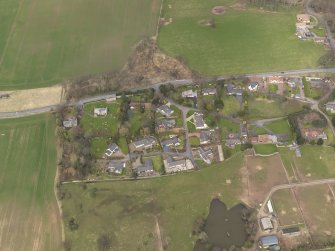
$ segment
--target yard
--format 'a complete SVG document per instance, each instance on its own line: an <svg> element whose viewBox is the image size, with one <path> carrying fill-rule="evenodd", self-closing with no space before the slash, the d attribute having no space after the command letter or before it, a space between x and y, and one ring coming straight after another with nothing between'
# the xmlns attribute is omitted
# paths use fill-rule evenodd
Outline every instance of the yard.
<svg viewBox="0 0 335 251"><path fill-rule="evenodd" d="M161 49L170 55L182 57L192 69L208 75L227 75L262 72L281 71L292 69L314 68L318 66L318 59L326 53L323 47L312 42L301 41L295 37L296 10L284 12L268 12L261 10L244 8L243 3L234 0L207 1L197 0L190 1L182 0L169 0L164 2L163 15L168 21L171 17L172 22L166 26L162 26L159 33L158 44ZM211 15L211 9L217 5L223 5L227 7L225 15ZM215 27L210 27L205 24L209 20L214 20ZM235 7L237 2L242 8Z"/></svg>
<svg viewBox="0 0 335 251"><path fill-rule="evenodd" d="M19 119L1 120L0 127L0 168L1 174L0 179L1 185L0 202L0 219L1 233L0 238L1 250L56 250L61 250L61 244L62 240L61 231L61 220L54 192L54 182L57 164L56 156L55 121L53 117L46 115L42 115Z"/></svg>
<svg viewBox="0 0 335 251"><path fill-rule="evenodd" d="M237 203L241 190L240 168L243 164L243 156L239 154L226 162L195 172L179 174L172 177L166 177L134 181L108 182L92 184L65 184L61 188L65 195L62 203L63 207L66 238L71 244L73 250L96 250L98 240L104 237L112 243L114 250L158 250L158 238L157 225L159 227L163 244L165 250L192 250L196 239L192 233L197 221L207 216L209 210L210 202L214 197L219 196L230 208ZM79 225L77 230L71 231L67 225L72 216Z"/></svg>
<svg viewBox="0 0 335 251"><path fill-rule="evenodd" d="M148 159L152 161L155 172L156 170L159 173L164 173L164 167L163 160L161 156L152 156L150 157L144 157L143 159L144 161Z"/></svg>
<svg viewBox="0 0 335 251"><path fill-rule="evenodd" d="M303 77L304 93L307 98L311 98L316 100L320 99L321 95L322 95L321 90L321 88L313 88L309 82L304 78Z"/></svg>
<svg viewBox="0 0 335 251"><path fill-rule="evenodd" d="M249 100L248 104L249 110L249 115L250 119L263 119L280 117L285 116L289 114L297 112L302 110L303 105L300 103L296 101L292 100L283 101L263 98L257 98L251 97Z"/></svg>
<svg viewBox="0 0 335 251"><path fill-rule="evenodd" d="M221 130L222 141L228 138L229 133L240 133L240 125L229 120L225 118L223 118L219 120L219 125L218 125Z"/></svg>
<svg viewBox="0 0 335 251"><path fill-rule="evenodd" d="M86 0L60 1L47 0L36 2L32 0L23 1L17 0L2 0L0 11L1 20L0 29L0 62L1 66L0 77L0 89L26 89L52 85L61 82L65 79L74 78L104 72L109 72L121 69L126 62L137 42L144 37L149 37L155 34L161 1L157 0L148 0L126 1L114 0L106 1L102 0L90 1Z"/></svg>
<svg viewBox="0 0 335 251"><path fill-rule="evenodd" d="M257 144L253 146L255 150L256 154L265 155L269 155L277 152L277 148L276 145L272 144Z"/></svg>
<svg viewBox="0 0 335 251"><path fill-rule="evenodd" d="M281 120L274 121L270 123L265 125L265 127L275 134L285 134L289 136L290 138L292 135L292 131L290 126L287 120L285 119Z"/></svg>

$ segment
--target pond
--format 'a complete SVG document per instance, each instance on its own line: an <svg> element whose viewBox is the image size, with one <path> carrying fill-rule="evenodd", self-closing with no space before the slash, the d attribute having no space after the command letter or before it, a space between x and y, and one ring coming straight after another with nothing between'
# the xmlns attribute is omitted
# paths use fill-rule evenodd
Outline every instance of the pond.
<svg viewBox="0 0 335 251"><path fill-rule="evenodd" d="M207 241L198 241L194 247L194 251L203 251L207 250L205 246L219 247L223 249L229 249L231 246L240 247L246 242L248 236L247 235L245 227L245 222L243 219L243 212L247 209L243 204L239 204L228 210L226 206L223 202L218 199L213 199L211 203L210 208L209 214L206 220L203 230L207 235Z"/></svg>

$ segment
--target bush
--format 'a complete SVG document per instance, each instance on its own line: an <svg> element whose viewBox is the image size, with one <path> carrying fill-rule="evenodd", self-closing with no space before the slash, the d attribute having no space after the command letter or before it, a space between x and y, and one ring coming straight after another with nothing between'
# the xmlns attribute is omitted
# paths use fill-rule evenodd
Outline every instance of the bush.
<svg viewBox="0 0 335 251"><path fill-rule="evenodd" d="M69 220L69 224L68 224L71 231L77 230L79 227L79 225L73 217Z"/></svg>
<svg viewBox="0 0 335 251"><path fill-rule="evenodd" d="M98 250L102 251L106 251L111 250L112 244L111 240L109 236L104 234L105 235L100 236L97 241L98 249Z"/></svg>
<svg viewBox="0 0 335 251"><path fill-rule="evenodd" d="M317 145L321 145L319 146L323 145L324 142L322 138L319 138L317 142Z"/></svg>

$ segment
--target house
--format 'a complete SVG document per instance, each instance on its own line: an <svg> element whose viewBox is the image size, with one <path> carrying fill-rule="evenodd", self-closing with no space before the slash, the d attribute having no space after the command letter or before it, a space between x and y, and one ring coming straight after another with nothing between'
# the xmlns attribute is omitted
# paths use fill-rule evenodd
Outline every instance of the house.
<svg viewBox="0 0 335 251"><path fill-rule="evenodd" d="M199 154L201 158L205 163L210 164L211 164L212 161L214 157L214 155L211 149L209 149L205 150L204 148L200 147L199 150Z"/></svg>
<svg viewBox="0 0 335 251"><path fill-rule="evenodd" d="M175 127L176 126L176 122L175 119L163 119L156 122L156 127L159 129L170 129Z"/></svg>
<svg viewBox="0 0 335 251"><path fill-rule="evenodd" d="M184 91L182 93L182 97L185 98L197 98L197 91L189 90Z"/></svg>
<svg viewBox="0 0 335 251"><path fill-rule="evenodd" d="M109 103L116 101L116 94L112 94L106 98L106 102L110 102Z"/></svg>
<svg viewBox="0 0 335 251"><path fill-rule="evenodd" d="M111 144L110 144L106 150L105 155L108 157L112 156L113 154L119 151L119 148L117 144L113 143Z"/></svg>
<svg viewBox="0 0 335 251"><path fill-rule="evenodd" d="M326 111L330 112L331 113L335 113L335 102L329 102L325 104L325 107Z"/></svg>
<svg viewBox="0 0 335 251"><path fill-rule="evenodd" d="M292 77L287 79L287 83L291 88L295 88L295 87L303 85L302 84L302 78L296 77Z"/></svg>
<svg viewBox="0 0 335 251"><path fill-rule="evenodd" d="M267 236L264 236L260 238L260 242L259 242L261 247L267 249L267 248L271 248L279 245L279 241L276 235L271 235Z"/></svg>
<svg viewBox="0 0 335 251"><path fill-rule="evenodd" d="M208 127L208 125L204 122L203 118L203 114L201 113L199 113L195 112L193 116L193 118L194 124L197 130L207 129Z"/></svg>
<svg viewBox="0 0 335 251"><path fill-rule="evenodd" d="M248 86L249 91L253 92L257 91L258 87L258 83L254 82L252 84L251 82Z"/></svg>
<svg viewBox="0 0 335 251"><path fill-rule="evenodd" d="M94 115L95 117L100 116L106 116L107 114L107 110L108 112L107 108L94 108Z"/></svg>
<svg viewBox="0 0 335 251"><path fill-rule="evenodd" d="M213 135L214 130L207 130L205 131L201 131L200 134L199 139L200 137L200 143L201 145L210 143Z"/></svg>
<svg viewBox="0 0 335 251"><path fill-rule="evenodd" d="M228 84L226 88L226 91L227 95L234 96L232 95L237 96L241 96L243 95L243 91L239 88L236 87L236 86L232 84Z"/></svg>
<svg viewBox="0 0 335 251"><path fill-rule="evenodd" d="M227 148L233 148L231 149L235 148L236 145L241 144L241 142L240 138L238 134L231 133L228 135L228 139L225 140L225 146L229 147Z"/></svg>
<svg viewBox="0 0 335 251"><path fill-rule="evenodd" d="M175 147L180 145L180 140L177 136L173 136L175 137L172 137L161 142L161 144L163 148L166 147L175 146Z"/></svg>
<svg viewBox="0 0 335 251"><path fill-rule="evenodd" d="M157 108L157 112L158 112L167 117L169 117L174 113L174 109L173 111L168 105L163 105Z"/></svg>
<svg viewBox="0 0 335 251"><path fill-rule="evenodd" d="M300 228L298 227L292 227L283 229L282 230L283 235L289 235L293 236L293 235L295 236L300 234Z"/></svg>
<svg viewBox="0 0 335 251"><path fill-rule="evenodd" d="M302 130L303 132L304 137L308 140L316 140L320 139L327 140L327 136L323 130L319 128L306 128Z"/></svg>
<svg viewBox="0 0 335 251"><path fill-rule="evenodd" d="M187 167L186 159L176 159L170 156L166 158L165 165L165 169L167 173L177 172L189 169Z"/></svg>
<svg viewBox="0 0 335 251"><path fill-rule="evenodd" d="M151 148L155 145L157 144L157 142L155 138L151 136L147 136L149 137L146 137L142 139L138 140L134 142L133 141L133 145L136 150L141 150Z"/></svg>
<svg viewBox="0 0 335 251"><path fill-rule="evenodd" d="M297 21L301 23L309 24L310 22L310 16L307 14L298 14L297 17Z"/></svg>
<svg viewBox="0 0 335 251"><path fill-rule="evenodd" d="M71 117L63 121L63 127L68 128L76 127L78 125L78 121L76 117Z"/></svg>
<svg viewBox="0 0 335 251"><path fill-rule="evenodd" d="M122 161L113 161L109 162L107 167L107 171L117 174L121 174L124 169L126 165L126 162Z"/></svg>
<svg viewBox="0 0 335 251"><path fill-rule="evenodd" d="M215 95L217 94L217 90L214 88L205 88L202 92L204 96Z"/></svg>
<svg viewBox="0 0 335 251"><path fill-rule="evenodd" d="M145 176L154 174L154 172L152 160L148 159L146 160L145 160L143 165L139 166L135 169L136 174L139 176Z"/></svg>
<svg viewBox="0 0 335 251"><path fill-rule="evenodd" d="M284 83L284 81L283 77L279 76L271 76L267 78L267 82L270 84L280 84Z"/></svg>
<svg viewBox="0 0 335 251"><path fill-rule="evenodd" d="M251 137L251 143L254 144L267 144L271 143L276 144L278 140L277 141L277 137L276 135L262 134L263 135L259 135Z"/></svg>
<svg viewBox="0 0 335 251"><path fill-rule="evenodd" d="M270 217L262 217L260 220L261 226L264 231L267 230L272 230L274 228Z"/></svg>

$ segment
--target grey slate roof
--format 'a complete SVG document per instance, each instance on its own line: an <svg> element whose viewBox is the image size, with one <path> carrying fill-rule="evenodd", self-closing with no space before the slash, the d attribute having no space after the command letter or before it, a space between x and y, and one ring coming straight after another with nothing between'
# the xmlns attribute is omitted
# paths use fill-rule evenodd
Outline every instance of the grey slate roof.
<svg viewBox="0 0 335 251"><path fill-rule="evenodd" d="M140 166L137 167L136 170L137 173L140 174L151 172L153 172L154 171L153 166L152 160L148 159L146 160L145 160L144 164Z"/></svg>
<svg viewBox="0 0 335 251"><path fill-rule="evenodd" d="M203 114L199 113L194 113L194 122L195 126L197 129L200 128L204 128L206 126L205 123L203 119Z"/></svg>
<svg viewBox="0 0 335 251"><path fill-rule="evenodd" d="M163 120L158 120L156 123L157 127L168 128L174 128L176 126L176 122L175 119L161 119Z"/></svg>
<svg viewBox="0 0 335 251"><path fill-rule="evenodd" d="M174 112L170 107L166 105L163 105L159 107L158 106L157 111L163 115L168 116L168 117L172 115Z"/></svg>
<svg viewBox="0 0 335 251"><path fill-rule="evenodd" d="M150 136L144 138L133 142L133 144L135 147L136 148L142 148L142 147L146 148L151 147L156 144L156 139L154 137Z"/></svg>
<svg viewBox="0 0 335 251"><path fill-rule="evenodd" d="M263 247L267 247L275 245L278 245L279 243L277 236L273 235L268 235L270 236L264 236L260 238L260 241L263 246Z"/></svg>
<svg viewBox="0 0 335 251"><path fill-rule="evenodd" d="M174 137L167 139L161 142L162 147L169 146L173 146L171 145L175 146L181 143L180 142L180 141L178 137Z"/></svg>
<svg viewBox="0 0 335 251"><path fill-rule="evenodd" d="M167 164L169 168L174 168L180 166L181 166L185 167L186 165L186 160L184 159L178 160L174 160L172 157L168 157L167 160Z"/></svg>
<svg viewBox="0 0 335 251"><path fill-rule="evenodd" d="M109 162L109 163L107 167L108 171L113 172L119 174L121 174L123 170L125 167L125 162L120 161L116 162L118 161L113 161Z"/></svg>
<svg viewBox="0 0 335 251"><path fill-rule="evenodd" d="M242 90L237 88L236 86L232 84L228 84L226 88L227 94L230 95L235 95L240 96L244 93L243 92Z"/></svg>

